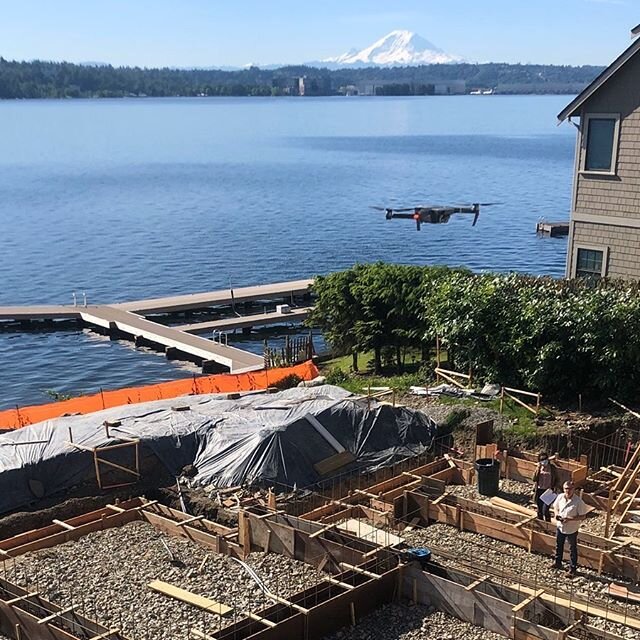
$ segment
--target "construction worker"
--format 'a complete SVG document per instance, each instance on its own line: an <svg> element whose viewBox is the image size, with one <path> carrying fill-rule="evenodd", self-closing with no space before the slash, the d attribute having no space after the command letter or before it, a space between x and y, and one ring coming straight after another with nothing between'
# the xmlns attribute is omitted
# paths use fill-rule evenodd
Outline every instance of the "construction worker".
<svg viewBox="0 0 640 640"><path fill-rule="evenodd" d="M567 577L575 577L577 570L578 551L577 546L577 537L580 524L586 517L588 510L582 498L575 494L574 482L568 481L563 484L563 493L558 496L552 506L555 516L557 526L556 539L556 553L553 568L562 569L565 539L569 541L570 553L570 566Z"/></svg>
<svg viewBox="0 0 640 640"><path fill-rule="evenodd" d="M541 498L542 494L548 490L555 491L557 484L557 469L551 462L546 452L541 450L538 457L538 465L533 476L534 488L534 497L537 507L537 517L541 520L551 521L550 508L550 504L544 502Z"/></svg>

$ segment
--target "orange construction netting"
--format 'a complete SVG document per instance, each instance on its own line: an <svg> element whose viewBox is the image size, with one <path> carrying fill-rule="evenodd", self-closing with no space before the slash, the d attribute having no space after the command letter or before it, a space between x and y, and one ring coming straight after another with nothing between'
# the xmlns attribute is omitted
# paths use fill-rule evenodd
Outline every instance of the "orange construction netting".
<svg viewBox="0 0 640 640"><path fill-rule="evenodd" d="M188 395L192 395L260 390L275 385L284 378L294 375L304 380L310 380L319 374L314 362L308 361L302 364L286 368L278 368L240 374L223 374L190 378L143 386L110 391L102 391L97 394L70 399L65 401L8 410L0 412L0 429L16 429L45 420L76 413L86 414L112 407L171 398Z"/></svg>

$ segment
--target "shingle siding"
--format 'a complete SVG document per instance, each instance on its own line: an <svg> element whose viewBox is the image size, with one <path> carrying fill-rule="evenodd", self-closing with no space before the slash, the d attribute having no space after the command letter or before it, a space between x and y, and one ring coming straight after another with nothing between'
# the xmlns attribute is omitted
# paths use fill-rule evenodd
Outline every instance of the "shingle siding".
<svg viewBox="0 0 640 640"><path fill-rule="evenodd" d="M575 221L574 225L573 240L574 252L581 246L608 249L608 263L604 274L609 277L628 279L638 279L640 275L640 229L581 222Z"/></svg>
<svg viewBox="0 0 640 640"><path fill-rule="evenodd" d="M583 124L587 114L619 114L620 119L616 169L614 176L577 174L575 197L572 215L574 222L569 244L570 258L568 262L568 275L573 275L572 267L575 262L575 253L579 245L608 247L607 276L614 277L640 279L640 228L581 222L580 215L592 215L618 218L616 225L620 224L620 218L627 218L631 226L640 224L640 55L636 55L623 67L584 104L581 114ZM585 150L584 140L581 139L576 160L576 172L582 166Z"/></svg>

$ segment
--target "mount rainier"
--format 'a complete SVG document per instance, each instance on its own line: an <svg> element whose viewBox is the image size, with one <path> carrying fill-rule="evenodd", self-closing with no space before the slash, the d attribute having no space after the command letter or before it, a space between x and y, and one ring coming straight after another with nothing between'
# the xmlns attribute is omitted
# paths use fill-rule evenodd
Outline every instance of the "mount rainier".
<svg viewBox="0 0 640 640"><path fill-rule="evenodd" d="M322 61L323 64L337 67L348 66L399 66L450 63L461 62L462 58L448 54L417 34L410 31L396 30L391 32L365 49L359 50L352 50L339 56L326 59Z"/></svg>

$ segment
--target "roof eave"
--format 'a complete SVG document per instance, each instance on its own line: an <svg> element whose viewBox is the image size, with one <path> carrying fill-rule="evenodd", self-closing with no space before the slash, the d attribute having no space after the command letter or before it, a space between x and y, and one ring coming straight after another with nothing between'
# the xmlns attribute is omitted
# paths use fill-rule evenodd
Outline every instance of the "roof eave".
<svg viewBox="0 0 640 640"><path fill-rule="evenodd" d="M624 51L605 69L577 96L557 116L559 123L573 116L579 115L583 104L597 92L613 75L640 50L640 38L638 38ZM639 24L637 28L640 28Z"/></svg>

